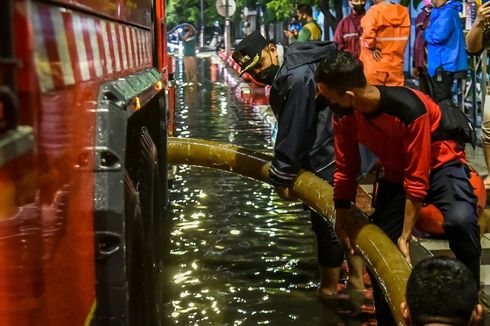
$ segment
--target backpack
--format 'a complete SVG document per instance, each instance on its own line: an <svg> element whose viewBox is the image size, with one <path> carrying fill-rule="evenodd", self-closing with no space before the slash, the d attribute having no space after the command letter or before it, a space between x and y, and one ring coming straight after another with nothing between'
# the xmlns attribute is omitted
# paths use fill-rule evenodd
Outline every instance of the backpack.
<svg viewBox="0 0 490 326"><path fill-rule="evenodd" d="M451 100L443 100L439 105L441 112L441 120L438 128L432 136L432 140L436 141L439 140L454 140L464 147L464 143L469 143L474 149L476 146L476 133L471 121L461 109Z"/></svg>

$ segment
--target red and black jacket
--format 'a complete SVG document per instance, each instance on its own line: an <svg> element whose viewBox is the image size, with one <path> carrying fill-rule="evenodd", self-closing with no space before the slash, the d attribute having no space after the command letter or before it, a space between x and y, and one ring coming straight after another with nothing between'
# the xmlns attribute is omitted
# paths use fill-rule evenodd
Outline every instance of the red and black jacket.
<svg viewBox="0 0 490 326"><path fill-rule="evenodd" d="M445 163L456 160L466 164L464 150L453 140L431 141L431 135L437 130L441 117L440 107L430 98L421 92L404 87L391 87L377 86L381 94L378 110L371 114L349 111L342 115L337 114L334 118L334 131L336 168L334 176L334 200L336 208L345 208L350 206L350 202L355 200L360 160L358 144L362 143L378 157L384 168L384 177L390 181L403 183L407 196L418 202L425 198L429 185L429 174L431 170L441 166Z"/></svg>

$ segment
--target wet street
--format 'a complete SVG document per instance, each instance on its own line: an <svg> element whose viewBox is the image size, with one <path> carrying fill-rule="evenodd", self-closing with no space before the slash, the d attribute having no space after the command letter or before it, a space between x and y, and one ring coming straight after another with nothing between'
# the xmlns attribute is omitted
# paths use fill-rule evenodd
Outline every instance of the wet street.
<svg viewBox="0 0 490 326"><path fill-rule="evenodd" d="M314 233L310 230L309 214L299 202L282 202L271 186L230 173L192 166L178 166L176 176L169 191L170 251L167 259L164 285L166 301L164 311L167 325L350 325L375 324L371 300L361 297L354 305L340 283L339 300L330 302L319 302L316 293L319 275L316 262ZM263 119L262 108L240 103L235 97L236 75L227 71L214 57L198 58L198 85L189 86L183 83L181 59L176 58L177 78L176 95L175 136L208 139L237 145L260 151L272 152L271 137L271 126Z"/></svg>

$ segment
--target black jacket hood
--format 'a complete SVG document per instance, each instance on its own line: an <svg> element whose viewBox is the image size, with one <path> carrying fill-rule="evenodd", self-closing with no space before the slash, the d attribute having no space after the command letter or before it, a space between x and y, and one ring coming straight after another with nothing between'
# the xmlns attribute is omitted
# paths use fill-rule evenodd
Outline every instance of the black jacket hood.
<svg viewBox="0 0 490 326"><path fill-rule="evenodd" d="M284 57L284 61L286 66L288 70L293 69L304 64L306 64L320 61L324 57L328 55L332 51L337 51L337 47L336 43L328 41L329 42L317 41L307 41L305 42L296 42L292 44L286 49Z"/></svg>

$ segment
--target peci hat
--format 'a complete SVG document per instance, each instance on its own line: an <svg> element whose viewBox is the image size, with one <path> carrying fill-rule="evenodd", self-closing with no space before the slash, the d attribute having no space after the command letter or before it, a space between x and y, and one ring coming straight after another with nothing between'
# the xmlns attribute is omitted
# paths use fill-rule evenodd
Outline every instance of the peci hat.
<svg viewBox="0 0 490 326"><path fill-rule="evenodd" d="M240 75L254 67L258 63L260 62L262 50L269 44L262 35L257 30L244 38L237 46L232 56L233 60L241 67Z"/></svg>

